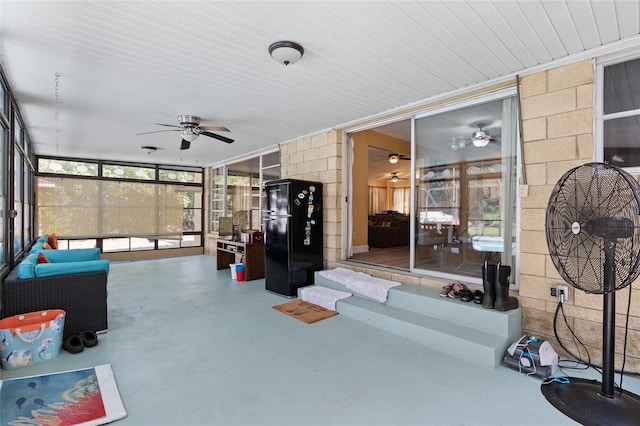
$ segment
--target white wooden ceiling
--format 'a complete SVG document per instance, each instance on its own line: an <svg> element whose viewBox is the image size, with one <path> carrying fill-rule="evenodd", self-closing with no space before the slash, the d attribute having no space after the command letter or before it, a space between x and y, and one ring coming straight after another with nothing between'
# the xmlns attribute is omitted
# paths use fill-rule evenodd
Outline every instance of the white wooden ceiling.
<svg viewBox="0 0 640 426"><path fill-rule="evenodd" d="M201 1L1 1L0 6L0 59L14 90L37 154L203 166L326 129L333 128L462 88L478 85L624 40L638 40L640 17L639 1L409 1L401 2ZM202 135L189 151L179 151L180 134L172 132L136 136L137 133L162 129L153 123L177 124L178 114L201 115L204 124L227 126L235 143L228 145ZM278 39L300 42L306 53L299 63L286 67L271 59L266 48ZM140 147L151 144L161 149L149 156ZM56 73L60 74L56 101Z"/></svg>

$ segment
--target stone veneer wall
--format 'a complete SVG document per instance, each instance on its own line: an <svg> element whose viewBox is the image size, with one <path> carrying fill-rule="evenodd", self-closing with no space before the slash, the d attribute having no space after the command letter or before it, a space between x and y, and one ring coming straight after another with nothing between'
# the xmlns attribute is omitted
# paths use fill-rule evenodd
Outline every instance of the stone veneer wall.
<svg viewBox="0 0 640 426"><path fill-rule="evenodd" d="M553 331L553 318L558 302L550 294L550 288L563 281L548 254L545 230L545 215L549 197L558 179L571 168L593 161L594 93L595 70L593 60L586 60L525 77L521 81L521 104L524 156L529 195L521 198L521 231L520 236L521 252L519 286L519 299L523 309L523 334L531 334L549 340L559 353L564 353L556 342ZM593 362L600 364L602 352L602 295L588 295L583 291L570 287L570 301L564 304L567 321L581 341L587 346ZM633 295L627 351L627 370L640 371L640 294ZM629 288L616 292L616 368L621 368L625 319ZM565 345L574 353L578 351L560 313L557 321L560 337Z"/></svg>
<svg viewBox="0 0 640 426"><path fill-rule="evenodd" d="M341 259L342 243L341 231L342 217L342 205L341 200L343 196L342 173L342 132L334 131L281 145L280 149L281 165L281 177L287 178L317 181L323 183L324 251L324 258L325 268L334 265Z"/></svg>

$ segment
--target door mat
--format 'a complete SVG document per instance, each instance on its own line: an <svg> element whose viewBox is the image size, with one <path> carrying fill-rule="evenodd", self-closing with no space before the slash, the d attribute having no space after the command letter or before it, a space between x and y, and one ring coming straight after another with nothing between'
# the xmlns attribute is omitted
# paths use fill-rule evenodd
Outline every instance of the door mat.
<svg viewBox="0 0 640 426"><path fill-rule="evenodd" d="M14 424L45 425L101 425L121 419L127 416L119 394L111 366L107 364L90 368L57 373L4 380L0 381L0 422L1 426Z"/></svg>
<svg viewBox="0 0 640 426"><path fill-rule="evenodd" d="M282 304L273 306L273 308L285 314L308 324L311 324L333 316L338 315L338 312L326 309L320 306L305 301L300 299L298 299Z"/></svg>

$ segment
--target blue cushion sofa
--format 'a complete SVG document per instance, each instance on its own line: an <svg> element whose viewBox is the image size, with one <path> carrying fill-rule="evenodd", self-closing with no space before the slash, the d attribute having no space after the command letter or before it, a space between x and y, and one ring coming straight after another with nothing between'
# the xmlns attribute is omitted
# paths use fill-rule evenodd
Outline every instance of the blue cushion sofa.
<svg viewBox="0 0 640 426"><path fill-rule="evenodd" d="M43 250L37 241L31 251L5 278L0 286L1 318L29 312L51 309L62 309L66 311L63 339L85 330L91 330L97 332L106 332L108 328L107 311L107 281L109 270L109 261L101 258L99 248L60 250ZM51 263L38 263L38 253L43 253Z"/></svg>

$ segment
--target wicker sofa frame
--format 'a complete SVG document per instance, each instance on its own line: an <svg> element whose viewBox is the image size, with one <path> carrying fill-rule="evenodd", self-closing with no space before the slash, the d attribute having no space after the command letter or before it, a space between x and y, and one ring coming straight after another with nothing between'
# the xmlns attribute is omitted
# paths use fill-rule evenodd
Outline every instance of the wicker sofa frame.
<svg viewBox="0 0 640 426"><path fill-rule="evenodd" d="M88 329L97 332L106 332L108 328L107 311L107 275L105 271L101 271L26 279L19 279L16 266L3 281L0 290L1 312L0 317L4 318L24 313L50 309L62 309L66 311L63 339Z"/></svg>

